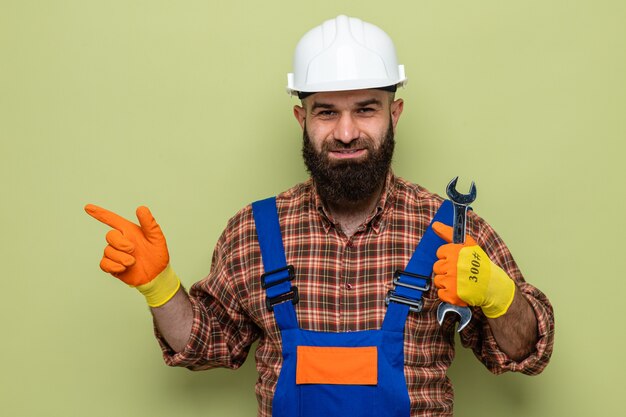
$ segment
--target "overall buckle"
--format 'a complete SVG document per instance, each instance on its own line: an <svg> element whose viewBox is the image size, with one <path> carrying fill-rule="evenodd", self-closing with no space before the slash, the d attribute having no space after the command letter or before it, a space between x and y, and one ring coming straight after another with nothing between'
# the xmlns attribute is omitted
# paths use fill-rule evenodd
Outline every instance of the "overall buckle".
<svg viewBox="0 0 626 417"><path fill-rule="evenodd" d="M295 277L294 267L291 264L268 272L261 275L261 284L263 289L272 288L285 282L292 281ZM271 297L266 296L266 304L268 311L272 312L275 305L288 301L291 301L295 306L299 301L299 297L298 288L295 286L291 286L288 292ZM268 282L267 278L271 275L279 273L287 270L287 276L272 282Z"/></svg>
<svg viewBox="0 0 626 417"><path fill-rule="evenodd" d="M295 278L294 267L291 265L287 265L287 266L263 273L261 276L261 280L262 288L265 289L273 287L287 281L291 281ZM271 282L267 282L267 277L281 272L286 270L288 273L287 277Z"/></svg>
<svg viewBox="0 0 626 417"><path fill-rule="evenodd" d="M289 292L273 297L266 296L266 306L269 312L273 312L274 308L273 307L278 304L288 301L291 301L293 305L297 304L299 301L299 295L297 286L292 286Z"/></svg>
<svg viewBox="0 0 626 417"><path fill-rule="evenodd" d="M421 312L423 308L423 302L421 299L421 293L430 290L430 277L422 275L411 273L404 270L396 270L394 273L393 282L394 288L388 292L385 298L385 305L388 306L390 302L395 302L401 304L408 305L411 312ZM397 286L419 291L420 299L416 299L410 298L404 295L398 295L395 290ZM418 285L401 282L400 278L402 275L414 278L418 278L424 281L424 285Z"/></svg>

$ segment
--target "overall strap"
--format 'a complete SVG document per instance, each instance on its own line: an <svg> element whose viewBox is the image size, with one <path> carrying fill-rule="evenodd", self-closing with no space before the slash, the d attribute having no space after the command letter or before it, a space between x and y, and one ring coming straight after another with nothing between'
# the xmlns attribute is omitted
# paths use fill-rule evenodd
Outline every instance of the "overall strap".
<svg viewBox="0 0 626 417"><path fill-rule="evenodd" d="M262 286L266 292L266 304L269 311L273 311L278 325L281 330L294 328L298 327L294 306L298 301L298 288L290 284L294 276L294 269L292 265L287 265L278 216L275 196L267 199L251 203L265 272L261 277Z"/></svg>
<svg viewBox="0 0 626 417"><path fill-rule="evenodd" d="M404 271L397 271L394 275L394 289L390 290L386 298L388 308L382 326L383 330L403 332L406 319L409 311L419 312L423 308L422 293L430 289L433 265L437 259L436 253L439 247L446 242L434 233L432 226L435 220L451 226L453 219L453 204L448 200L444 200L418 244Z"/></svg>

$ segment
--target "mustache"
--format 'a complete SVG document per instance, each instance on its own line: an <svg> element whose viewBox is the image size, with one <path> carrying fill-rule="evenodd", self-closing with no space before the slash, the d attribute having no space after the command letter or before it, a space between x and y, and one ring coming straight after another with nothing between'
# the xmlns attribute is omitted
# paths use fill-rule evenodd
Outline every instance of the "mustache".
<svg viewBox="0 0 626 417"><path fill-rule="evenodd" d="M359 138L347 143L337 140L331 142L327 142L323 143L322 148L323 151L328 152L347 150L356 149L366 149L371 150L373 147L371 140L364 138Z"/></svg>

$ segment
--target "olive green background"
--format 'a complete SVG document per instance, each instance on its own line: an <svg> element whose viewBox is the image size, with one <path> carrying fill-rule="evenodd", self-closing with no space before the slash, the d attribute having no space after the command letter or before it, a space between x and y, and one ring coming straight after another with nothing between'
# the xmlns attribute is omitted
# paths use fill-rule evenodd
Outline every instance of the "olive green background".
<svg viewBox="0 0 626 417"><path fill-rule="evenodd" d="M283 91L294 45L305 31L342 12L382 26L394 39L401 62L405 65L410 84L399 94L406 102L397 137L394 172L441 194L452 176L461 175L460 190L475 179L479 195L473 207L503 235L528 279L550 297L556 312L556 343L551 364L538 378L515 374L492 376L463 348L449 373L456 388L456 416L580 416L621 414L624 393L623 328L625 206L623 157L626 132L626 5L622 0L540 1L455 0L290 2L268 1L64 1L0 0L0 169L1 177L0 248L2 271L0 313L0 416L255 416L254 357L239 371L219 370L196 373L164 366L152 332L150 315L140 295L98 269L107 229L83 213L85 203L100 204L134 220L135 206L149 205L167 236L173 265L187 287L208 273L212 248L228 218L246 203L277 193L307 177L300 156L300 130L290 111L297 102Z"/></svg>

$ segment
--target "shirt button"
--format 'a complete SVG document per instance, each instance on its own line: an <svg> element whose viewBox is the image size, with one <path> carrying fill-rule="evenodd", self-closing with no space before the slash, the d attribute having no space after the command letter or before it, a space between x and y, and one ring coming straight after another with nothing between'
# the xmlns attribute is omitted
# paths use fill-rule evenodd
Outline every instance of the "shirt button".
<svg viewBox="0 0 626 417"><path fill-rule="evenodd" d="M353 285L349 283L347 283L345 287L347 288L345 289L351 290L353 287Z"/></svg>

